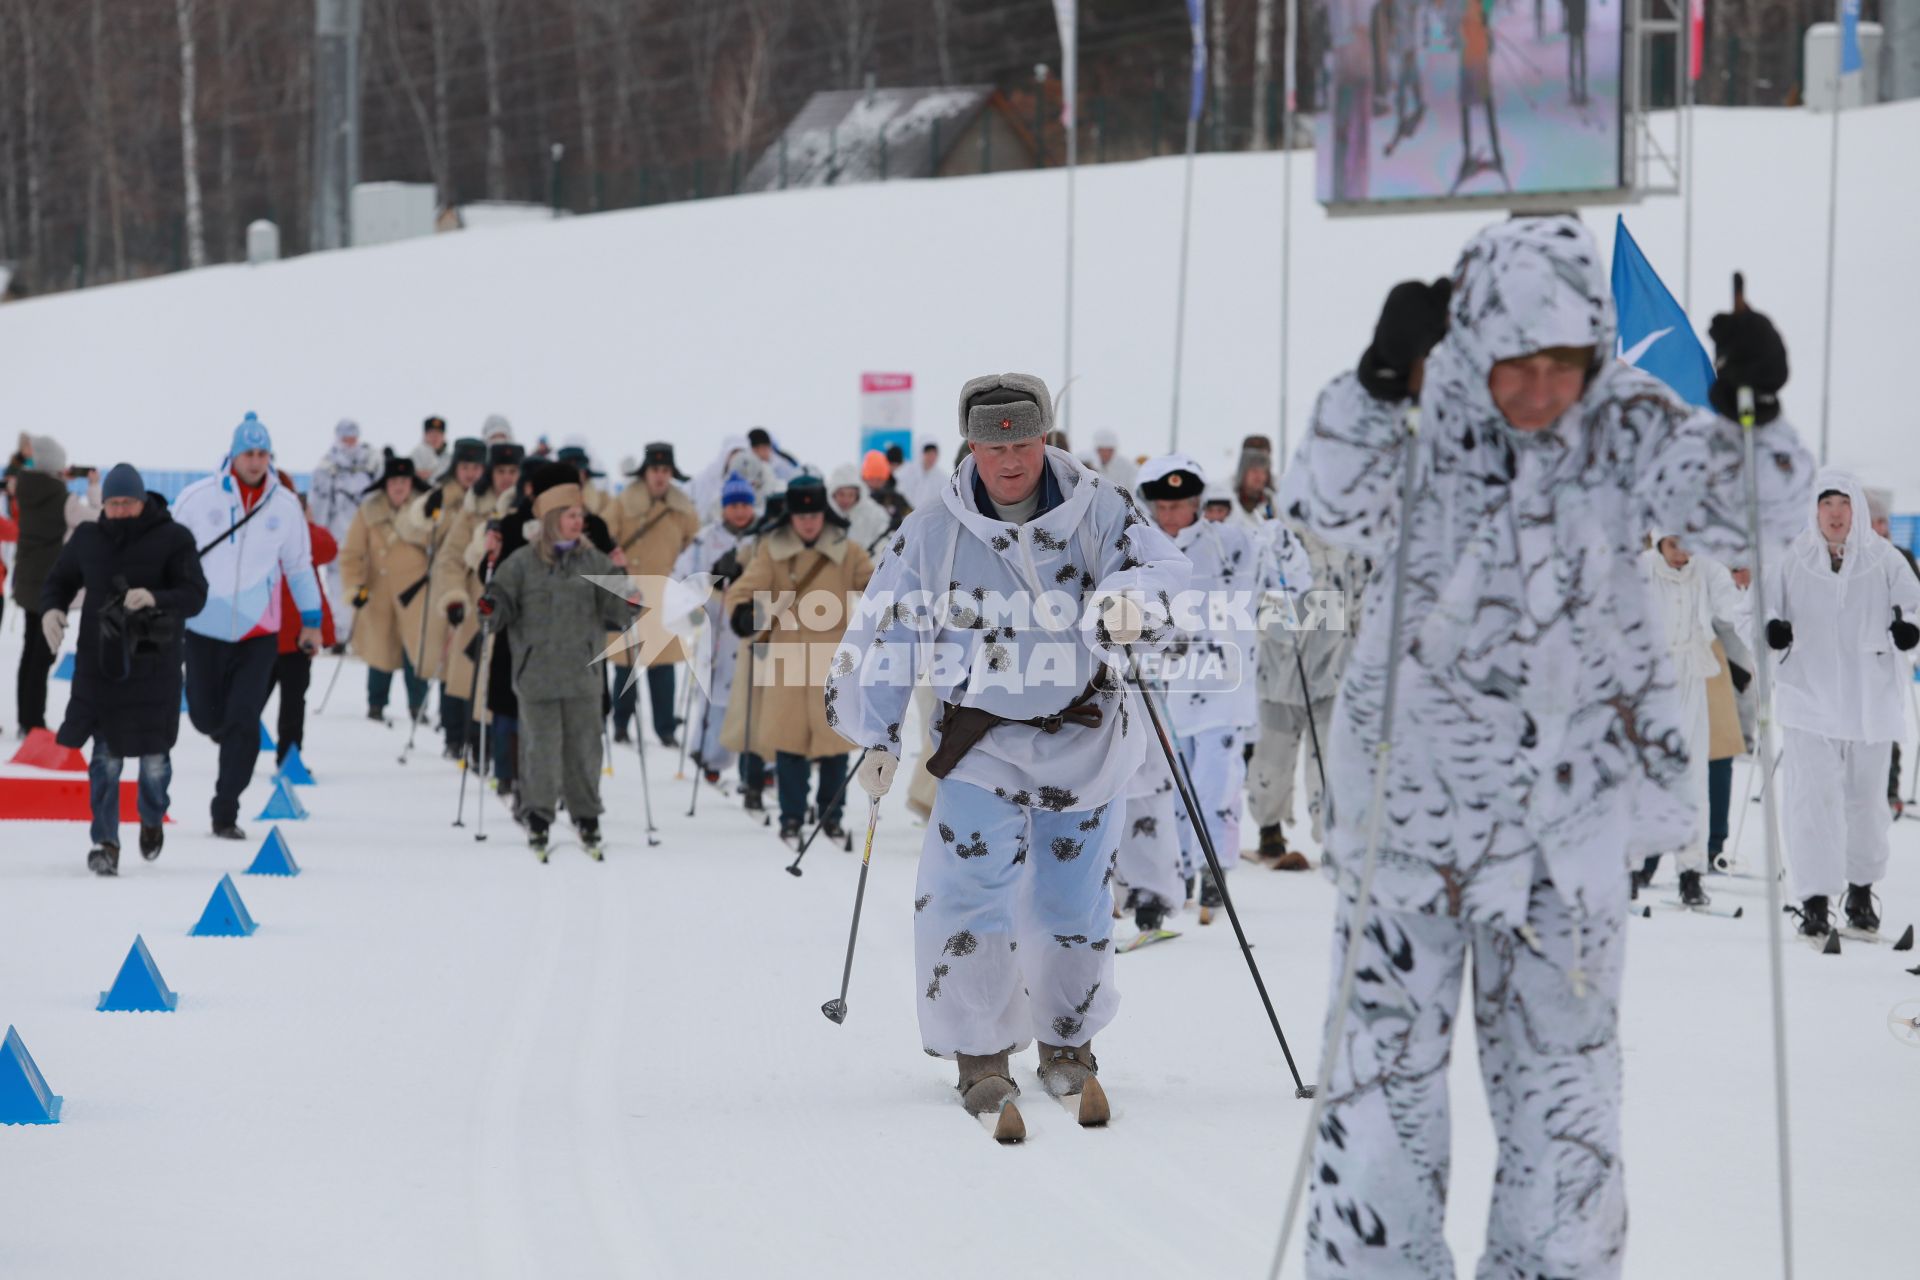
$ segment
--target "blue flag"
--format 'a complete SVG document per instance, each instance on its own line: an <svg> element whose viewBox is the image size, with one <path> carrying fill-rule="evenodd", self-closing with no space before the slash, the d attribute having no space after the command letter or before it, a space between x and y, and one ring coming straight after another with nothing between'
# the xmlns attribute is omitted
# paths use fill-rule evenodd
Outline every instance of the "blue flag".
<svg viewBox="0 0 1920 1280"><path fill-rule="evenodd" d="M1714 377L1712 363L1686 316L1624 225L1624 218L1617 216L1611 282L1618 319L1619 359L1658 377L1686 402L1703 407L1708 405L1707 393Z"/></svg>
<svg viewBox="0 0 1920 1280"><path fill-rule="evenodd" d="M1863 64L1858 32L1860 13L1860 0L1842 0L1841 50L1841 74L1861 71Z"/></svg>
<svg viewBox="0 0 1920 1280"><path fill-rule="evenodd" d="M1205 31L1206 13L1206 0L1187 0L1191 28L1192 64L1189 120L1201 119L1204 108L1208 59Z"/></svg>

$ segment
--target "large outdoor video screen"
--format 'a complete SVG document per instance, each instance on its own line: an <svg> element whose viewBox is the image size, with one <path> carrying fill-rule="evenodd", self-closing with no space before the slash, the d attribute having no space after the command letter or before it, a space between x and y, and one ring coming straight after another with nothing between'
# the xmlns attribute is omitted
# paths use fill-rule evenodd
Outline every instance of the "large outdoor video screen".
<svg viewBox="0 0 1920 1280"><path fill-rule="evenodd" d="M1318 198L1329 205L1611 190L1621 187L1620 104L1623 0L1309 0L1319 60L1315 98Z"/></svg>

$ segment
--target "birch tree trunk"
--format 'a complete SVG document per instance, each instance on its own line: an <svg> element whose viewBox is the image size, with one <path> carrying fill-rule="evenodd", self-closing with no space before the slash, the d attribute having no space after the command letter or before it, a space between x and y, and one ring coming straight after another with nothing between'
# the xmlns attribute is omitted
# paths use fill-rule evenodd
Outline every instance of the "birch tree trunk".
<svg viewBox="0 0 1920 1280"><path fill-rule="evenodd" d="M1269 145L1267 100L1270 94L1272 81L1274 18L1276 0L1258 0L1256 11L1251 113L1251 148L1264 151Z"/></svg>
<svg viewBox="0 0 1920 1280"><path fill-rule="evenodd" d="M174 0L178 31L181 81L179 112L182 150L184 205L188 266L196 269L205 265L206 259L202 199L197 168L197 142L195 130L196 48L192 27L193 0Z"/></svg>

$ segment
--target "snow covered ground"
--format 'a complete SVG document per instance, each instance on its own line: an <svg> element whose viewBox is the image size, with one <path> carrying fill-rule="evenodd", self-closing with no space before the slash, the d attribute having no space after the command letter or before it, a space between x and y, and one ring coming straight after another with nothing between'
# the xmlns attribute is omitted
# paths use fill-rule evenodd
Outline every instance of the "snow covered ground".
<svg viewBox="0 0 1920 1280"><path fill-rule="evenodd" d="M308 256L266 267L227 266L0 306L0 404L10 425L64 435L74 462L211 469L242 412L255 409L275 431L283 466L304 472L323 455L338 417L357 417L372 440L411 447L430 412L466 433L494 410L508 414L525 438L583 433L608 462L658 438L678 441L684 462L703 463L721 435L764 423L800 455L834 465L856 445L861 371L914 372L916 426L924 436L950 443L957 387L982 370L1025 369L1062 381L1064 177L1057 171L891 183L703 201ZM1776 319L1793 358L1785 409L1816 440L1821 409L1829 116L1787 109L1699 110L1692 271L1696 329L1728 302L1731 271L1745 270L1752 303ZM1896 372L1910 364L1920 257L1910 211L1920 206L1920 100L1847 112L1841 128L1831 456L1907 491L1901 510L1920 510L1920 452L1911 448L1912 399ZM1173 159L1088 167L1079 175L1074 382L1066 400L1076 442L1110 426L1128 451L1158 451L1168 437L1182 163ZM1226 465L1244 433L1278 431L1282 156L1270 153L1203 156L1197 165L1180 444L1210 465ZM1449 272L1465 239L1499 211L1330 219L1315 201L1312 153L1293 153L1292 322L1287 400L1295 440L1321 386L1357 359L1391 283ZM1683 202L1663 196L1583 213L1606 249L1617 211L1680 296Z"/></svg>
<svg viewBox="0 0 1920 1280"><path fill-rule="evenodd" d="M733 802L703 791L693 820L670 752L648 758L662 845L647 848L635 756L615 759L604 866L566 847L540 867L496 806L483 844L451 826L458 776L431 745L399 767L404 731L364 720L363 670L351 664L310 736L312 820L284 826L304 873L292 881L238 876L266 834L264 768L243 804L244 848L215 841L206 830L213 752L189 729L176 755L175 824L158 863L126 854L118 881L88 876L81 824L0 824L0 1024L16 1024L67 1109L60 1126L0 1129L0 1274L9 1277L665 1276L1024 1276L1047 1272L1263 1276L1305 1119L1227 927L1180 921L1180 940L1118 959L1122 1015L1097 1046L1116 1115L1108 1131L1080 1131L1028 1083L1029 1143L997 1149L953 1100L949 1065L924 1058L915 1033L910 904L919 831L891 799L883 809L846 1024L830 1025L818 1006L836 992L858 857L816 844L801 880L782 874L787 852ZM1748 906L1741 922L1664 913L1633 922L1624 1025L1631 1277L1778 1274L1763 884L1718 876L1716 900ZM1830 959L1794 942L1786 952L1800 1275L1899 1276L1913 1194L1920 1051L1889 1034L1889 1011L1920 1012L1919 958L1859 944ZM1311 1075L1325 999L1331 890L1320 878L1246 869L1232 883L1297 1058ZM1482 1236L1494 1152L1467 1024L1457 1039L1453 1243L1468 1268ZM173 1015L94 1013L136 932L182 1000ZM232 872L261 929L247 940L185 937L222 872ZM1920 823L1899 823L1884 901L1890 923L1920 916ZM15 669L19 612L0 629L0 672ZM1760 858L1759 806L1751 807L1742 853ZM0 689L0 721L13 728L10 677Z"/></svg>

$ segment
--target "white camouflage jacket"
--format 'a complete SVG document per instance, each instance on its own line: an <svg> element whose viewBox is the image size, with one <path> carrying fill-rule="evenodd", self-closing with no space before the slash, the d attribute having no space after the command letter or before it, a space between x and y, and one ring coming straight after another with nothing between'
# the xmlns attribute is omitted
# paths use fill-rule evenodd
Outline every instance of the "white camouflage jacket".
<svg viewBox="0 0 1920 1280"><path fill-rule="evenodd" d="M1366 627L1359 633L1336 707L1329 758L1328 862L1348 893L1357 891L1389 659L1400 674L1374 902L1385 908L1452 915L1513 926L1523 923L1537 858L1575 913L1619 914L1628 893L1623 864L1632 835L1680 844L1692 821L1686 807L1637 804L1686 766L1673 672L1636 554L1648 527L1687 533L1690 546L1731 558L1745 543L1746 518L1740 428L1683 403L1653 377L1613 359L1616 326L1608 282L1592 238L1574 217L1511 220L1469 241L1456 270L1449 333L1427 358L1416 443L1408 447L1407 404L1376 402L1349 372L1327 387L1282 486L1282 506L1324 539L1373 558ZM1528 435L1510 428L1487 392L1489 369L1499 360L1569 345L1601 352L1581 399L1552 427ZM1779 421L1758 430L1759 496L1764 536L1782 541L1804 522L1812 460L1789 425ZM1404 632L1389 652L1395 545L1409 538ZM1401 466L1415 467L1412 508L1400 510Z"/></svg>

